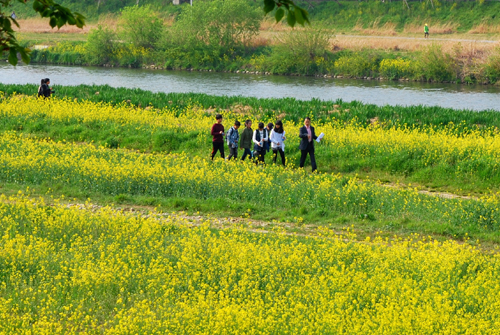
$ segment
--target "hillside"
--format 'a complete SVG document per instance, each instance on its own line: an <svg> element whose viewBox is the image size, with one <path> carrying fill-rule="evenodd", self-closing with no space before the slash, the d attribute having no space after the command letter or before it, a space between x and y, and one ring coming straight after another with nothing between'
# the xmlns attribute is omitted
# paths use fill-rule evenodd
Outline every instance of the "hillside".
<svg viewBox="0 0 500 335"><path fill-rule="evenodd" d="M374 29L383 31L387 33L406 32L411 33L420 32L422 24L427 23L431 26L431 32L440 33L468 32L485 33L500 33L500 1L479 1L475 2L457 1L440 2L436 0L430 1L397 1L362 1L308 0L297 2L309 10L313 25L326 27L346 31ZM174 6L170 0L61 0L60 3L72 9L85 15L90 21L94 21L101 15L117 13L126 6L141 5L150 5L167 16L179 14L185 5ZM34 15L31 6L17 3L12 7L21 19ZM249 0L250 3L260 6L262 1Z"/></svg>

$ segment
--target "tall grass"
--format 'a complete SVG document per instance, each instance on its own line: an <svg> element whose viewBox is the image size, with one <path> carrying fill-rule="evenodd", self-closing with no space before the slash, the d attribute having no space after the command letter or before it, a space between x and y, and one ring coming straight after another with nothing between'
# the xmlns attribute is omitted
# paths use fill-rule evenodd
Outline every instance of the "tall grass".
<svg viewBox="0 0 500 335"><path fill-rule="evenodd" d="M285 120L300 122L307 116L312 116L318 121L328 122L331 118L346 122L356 120L367 126L371 124L370 120L377 117L382 125L388 126L405 124L419 126L431 125L444 128L450 123L465 129L500 127L500 119L497 112L491 111L485 111L455 110L450 108L421 106L376 106L355 101L351 102L345 102L341 100L331 101L326 101L318 99L303 101L292 98L270 98L262 99L250 97L232 96L215 96L199 93L155 93L139 89L121 88L114 88L107 85L80 85L76 86L57 86L57 96L96 102L105 102L115 104L126 102L136 106L143 107L152 106L156 108L173 107L181 109L195 105L207 110L218 111L230 110L243 115L254 116L258 118L267 118L275 115ZM37 91L38 86L33 84L19 85L8 85L0 83L0 91L9 97L15 93L29 95L34 95Z"/></svg>

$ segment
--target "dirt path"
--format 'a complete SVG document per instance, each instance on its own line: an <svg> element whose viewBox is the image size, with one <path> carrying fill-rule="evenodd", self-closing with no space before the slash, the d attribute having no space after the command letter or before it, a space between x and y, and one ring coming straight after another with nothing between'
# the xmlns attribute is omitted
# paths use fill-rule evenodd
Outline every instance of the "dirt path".
<svg viewBox="0 0 500 335"><path fill-rule="evenodd" d="M448 38L436 38L432 37L426 38L422 37L400 36L387 36L365 35L353 35L341 34L336 37L342 37L372 39L384 39L403 40L407 40L430 41L441 41L464 42L487 43L499 43L499 40L492 40L470 39Z"/></svg>

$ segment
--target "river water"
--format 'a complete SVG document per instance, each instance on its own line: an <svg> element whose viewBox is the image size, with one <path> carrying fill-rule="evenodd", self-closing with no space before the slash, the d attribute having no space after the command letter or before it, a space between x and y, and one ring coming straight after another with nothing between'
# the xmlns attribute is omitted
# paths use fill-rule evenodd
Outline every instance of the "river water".
<svg viewBox="0 0 500 335"><path fill-rule="evenodd" d="M196 92L214 95L237 95L264 98L272 98L293 97L300 100L309 100L314 97L323 100L335 100L340 98L345 101L355 100L376 105L422 105L448 107L457 109L484 110L493 110L500 111L500 86L493 86L423 83L341 79L308 77L258 75L225 73L174 71L134 69L43 65L13 66L3 63L0 66L0 82L7 84L23 84L30 83L39 84L41 78L50 77L53 88L57 89L57 85L105 84L115 87L139 88L155 92Z"/></svg>

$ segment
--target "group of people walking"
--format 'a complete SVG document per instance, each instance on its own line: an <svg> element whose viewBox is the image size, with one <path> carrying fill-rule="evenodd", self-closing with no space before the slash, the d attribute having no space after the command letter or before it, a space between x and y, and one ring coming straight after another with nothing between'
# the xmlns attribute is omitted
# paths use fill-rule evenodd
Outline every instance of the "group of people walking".
<svg viewBox="0 0 500 335"><path fill-rule="evenodd" d="M263 122L259 122L257 129L252 130L252 120L246 120L240 137L238 130L241 125L239 121L235 121L233 126L226 133L222 124L223 116L220 114L216 114L216 121L211 130L213 149L211 155L212 161L218 151L223 159L225 159L224 148L224 136L225 136L230 153L227 159L237 159L238 155L238 148L244 151L241 160L244 161L248 157L255 160L256 164L265 164L265 156L267 152L272 151L274 155L272 163L276 163L278 154L280 155L282 165L285 166L285 149L286 133L284 129L282 121L278 120L275 124L269 123L266 127ZM303 167L309 153L313 172L317 169L314 151L314 142L317 138L314 129L310 124L311 120L307 117L304 121L304 126L300 128L299 137L301 140L299 147L301 151L300 167Z"/></svg>

